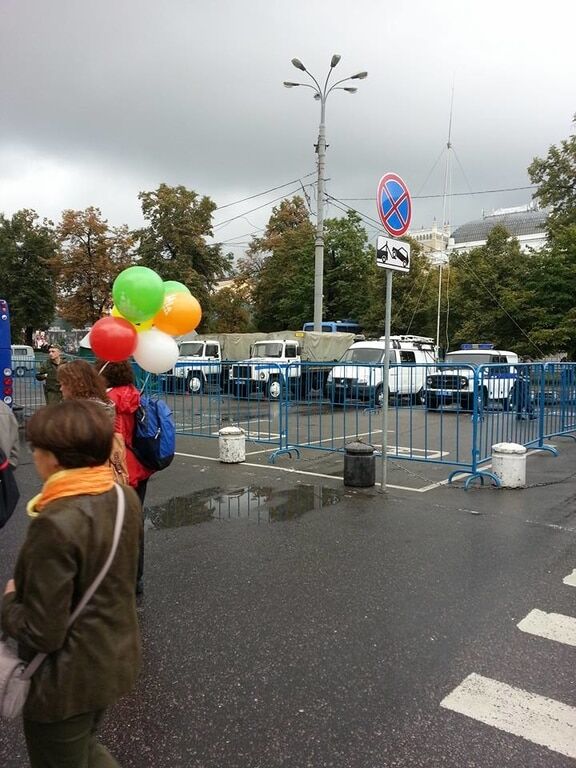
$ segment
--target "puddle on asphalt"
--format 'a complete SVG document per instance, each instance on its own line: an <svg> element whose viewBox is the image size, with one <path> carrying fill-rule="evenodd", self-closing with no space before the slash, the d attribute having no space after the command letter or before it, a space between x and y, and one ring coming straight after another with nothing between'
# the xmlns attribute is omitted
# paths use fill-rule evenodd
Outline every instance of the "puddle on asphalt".
<svg viewBox="0 0 576 768"><path fill-rule="evenodd" d="M279 522L299 517L309 512L337 504L341 499L343 494L334 489L320 485L301 485L285 490L280 490L269 487L248 487L224 492L218 488L207 489L185 496L173 498L161 505L146 508L145 517L145 527L159 529L183 527L213 520L246 520L258 523Z"/></svg>

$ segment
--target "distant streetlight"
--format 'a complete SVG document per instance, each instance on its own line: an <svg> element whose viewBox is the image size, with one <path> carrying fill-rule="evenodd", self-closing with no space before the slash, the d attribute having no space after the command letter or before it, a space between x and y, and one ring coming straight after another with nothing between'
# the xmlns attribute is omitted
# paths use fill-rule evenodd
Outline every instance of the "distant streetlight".
<svg viewBox="0 0 576 768"><path fill-rule="evenodd" d="M284 86L288 88L299 87L311 88L314 92L314 99L320 101L321 111L318 140L316 151L318 155L317 208L317 218L315 248L314 312L314 330L320 333L322 325L323 293L324 230L324 192L326 144L325 127L325 108L328 95L334 90L342 90L348 93L357 93L357 87L344 87L339 84L352 80L361 80L366 78L368 73L363 71L337 81L328 87L329 80L333 70L340 61L340 55L334 54L331 59L330 66L323 88L319 84L318 80L310 73L299 59L295 58L290 61L294 67L308 75L315 85L284 80Z"/></svg>

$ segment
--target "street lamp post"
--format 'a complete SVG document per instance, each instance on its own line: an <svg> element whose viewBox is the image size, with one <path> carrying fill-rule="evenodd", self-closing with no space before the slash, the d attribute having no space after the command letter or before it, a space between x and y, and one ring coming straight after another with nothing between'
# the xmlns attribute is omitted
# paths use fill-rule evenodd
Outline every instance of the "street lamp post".
<svg viewBox="0 0 576 768"><path fill-rule="evenodd" d="M321 108L318 142L316 146L318 157L317 202L317 217L315 247L314 311L314 330L320 333L322 325L324 244L324 225L325 169L326 147L325 121L326 101L329 94L334 90L343 90L349 93L356 93L357 87L344 87L340 84L348 81L365 79L368 73L363 71L335 82L329 87L329 81L333 70L340 61L340 55L334 54L331 59L330 66L323 88L319 84L318 80L309 72L301 61L296 58L292 59L292 65L310 77L314 84L284 81L284 87L291 88L297 86L311 88L314 92L314 98L320 102Z"/></svg>

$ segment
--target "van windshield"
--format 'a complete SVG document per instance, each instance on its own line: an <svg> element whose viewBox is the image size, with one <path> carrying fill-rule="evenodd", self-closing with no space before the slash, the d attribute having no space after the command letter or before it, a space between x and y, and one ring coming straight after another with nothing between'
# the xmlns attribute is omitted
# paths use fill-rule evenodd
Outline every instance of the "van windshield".
<svg viewBox="0 0 576 768"><path fill-rule="evenodd" d="M200 356L203 354L204 346L203 342L183 342L180 346L180 356Z"/></svg>
<svg viewBox="0 0 576 768"><path fill-rule="evenodd" d="M342 357L340 362L361 363L382 363L384 360L384 350L372 347L352 347L347 350Z"/></svg>

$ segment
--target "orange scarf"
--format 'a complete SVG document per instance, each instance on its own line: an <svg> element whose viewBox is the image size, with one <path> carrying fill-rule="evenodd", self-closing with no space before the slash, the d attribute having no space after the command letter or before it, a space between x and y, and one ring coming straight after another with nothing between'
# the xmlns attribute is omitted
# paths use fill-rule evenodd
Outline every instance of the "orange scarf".
<svg viewBox="0 0 576 768"><path fill-rule="evenodd" d="M36 517L48 503L60 498L83 495L94 495L103 493L113 488L114 481L112 468L107 464L93 467L86 467L75 469L65 469L52 474L45 482L41 492L31 499L27 505L27 512L29 516Z"/></svg>

